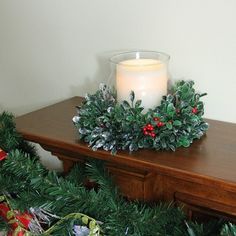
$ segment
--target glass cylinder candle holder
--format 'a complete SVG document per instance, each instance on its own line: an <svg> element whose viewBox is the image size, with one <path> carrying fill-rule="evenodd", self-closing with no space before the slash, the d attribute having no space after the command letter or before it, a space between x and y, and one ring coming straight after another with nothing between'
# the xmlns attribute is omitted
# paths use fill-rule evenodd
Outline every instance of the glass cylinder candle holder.
<svg viewBox="0 0 236 236"><path fill-rule="evenodd" d="M146 111L150 108L153 108L159 105L163 96L167 94L167 86L168 74L167 69L168 67L169 55L163 53L151 51L135 51L131 52L127 52L115 55L109 59L114 69L113 74L115 78L115 86L117 93L117 101L121 102L124 100L130 101L129 96L131 91L134 91L136 100L142 100L142 106L144 107L144 111Z"/></svg>

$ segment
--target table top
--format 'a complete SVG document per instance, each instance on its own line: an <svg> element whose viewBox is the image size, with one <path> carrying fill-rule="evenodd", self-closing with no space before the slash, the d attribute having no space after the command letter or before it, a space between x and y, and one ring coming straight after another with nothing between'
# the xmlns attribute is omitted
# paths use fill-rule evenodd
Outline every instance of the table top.
<svg viewBox="0 0 236 236"><path fill-rule="evenodd" d="M126 151L120 151L114 156L104 150L93 151L89 148L87 143L79 140L78 134L72 122L72 118L76 113L76 106L81 104L83 98L79 97L75 97L16 118L16 125L17 129L23 136L27 140L35 142L43 145L47 145L62 149L69 152L74 152L91 157L106 160L115 163L123 164L132 167L155 171L185 179L201 183L216 184L222 186L228 190L236 192L236 124L207 119L210 126L206 135L199 140L195 140L193 144L188 148L180 148L174 152L170 151L140 150L136 152L130 153Z"/></svg>

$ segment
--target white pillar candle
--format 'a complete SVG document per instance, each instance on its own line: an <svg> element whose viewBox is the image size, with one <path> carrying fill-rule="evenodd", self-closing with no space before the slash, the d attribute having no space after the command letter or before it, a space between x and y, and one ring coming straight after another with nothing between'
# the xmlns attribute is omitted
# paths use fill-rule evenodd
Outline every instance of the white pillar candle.
<svg viewBox="0 0 236 236"><path fill-rule="evenodd" d="M160 60L152 59L132 59L128 60L124 60L117 64L116 84L117 94L117 98L118 102L125 100L130 101L129 96L131 91L134 91L136 100L142 100L142 106L144 107L144 111L146 111L150 108L160 105L161 100L163 95L167 95L167 65Z"/></svg>

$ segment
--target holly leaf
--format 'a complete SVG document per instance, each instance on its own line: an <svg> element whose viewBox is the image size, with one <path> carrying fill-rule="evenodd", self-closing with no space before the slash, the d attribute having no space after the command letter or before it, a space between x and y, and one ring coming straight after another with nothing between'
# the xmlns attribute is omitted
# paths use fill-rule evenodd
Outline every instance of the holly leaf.
<svg viewBox="0 0 236 236"><path fill-rule="evenodd" d="M190 145L190 142L187 138L183 138L181 141L182 146L187 147L191 146Z"/></svg>
<svg viewBox="0 0 236 236"><path fill-rule="evenodd" d="M135 104L135 108L141 107L140 106L142 102L141 100L137 100Z"/></svg>
<svg viewBox="0 0 236 236"><path fill-rule="evenodd" d="M176 111L175 107L174 107L173 103L169 103L167 107L167 115L172 117L175 113Z"/></svg>
<svg viewBox="0 0 236 236"><path fill-rule="evenodd" d="M163 149L166 149L167 145L166 140L165 139L161 139L160 142Z"/></svg>
<svg viewBox="0 0 236 236"><path fill-rule="evenodd" d="M174 145L173 144L169 144L169 148L173 151L177 150L176 149Z"/></svg>
<svg viewBox="0 0 236 236"><path fill-rule="evenodd" d="M188 83L184 83L184 84L181 88L181 92L184 94L188 94L190 89L190 88Z"/></svg>
<svg viewBox="0 0 236 236"><path fill-rule="evenodd" d="M173 103L174 98L172 94L168 94L166 97L166 100L171 103L172 101Z"/></svg>
<svg viewBox="0 0 236 236"><path fill-rule="evenodd" d="M130 102L131 100L132 104L135 98L135 94L134 91L131 91L129 96L130 98Z"/></svg>
<svg viewBox="0 0 236 236"><path fill-rule="evenodd" d="M173 125L176 126L181 126L182 124L183 123L179 120L174 120Z"/></svg>
<svg viewBox="0 0 236 236"><path fill-rule="evenodd" d="M130 107L130 105L126 100L122 102L122 105L124 109L129 109Z"/></svg>
<svg viewBox="0 0 236 236"><path fill-rule="evenodd" d="M166 126L170 131L173 127L171 122L167 122L166 125Z"/></svg>
<svg viewBox="0 0 236 236"><path fill-rule="evenodd" d="M136 151L138 149L138 145L134 142L129 145L129 149L132 153L132 151Z"/></svg>
<svg viewBox="0 0 236 236"><path fill-rule="evenodd" d="M126 120L129 121L133 121L134 119L134 117L130 115L126 117Z"/></svg>
<svg viewBox="0 0 236 236"><path fill-rule="evenodd" d="M144 147L144 143L143 140L140 140L138 143L138 147L142 149Z"/></svg>

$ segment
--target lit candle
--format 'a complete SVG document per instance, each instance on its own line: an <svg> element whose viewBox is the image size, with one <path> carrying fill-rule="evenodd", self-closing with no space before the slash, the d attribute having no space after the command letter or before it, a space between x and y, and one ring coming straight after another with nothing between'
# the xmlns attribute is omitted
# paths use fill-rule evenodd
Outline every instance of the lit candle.
<svg viewBox="0 0 236 236"><path fill-rule="evenodd" d="M152 59L140 59L136 59L124 60L117 64L116 84L117 94L117 98L118 102L125 100L130 101L129 96L131 91L134 91L136 100L142 100L142 106L144 107L144 111L146 111L150 108L160 105L161 100L163 95L167 95L167 65L160 60Z"/></svg>

